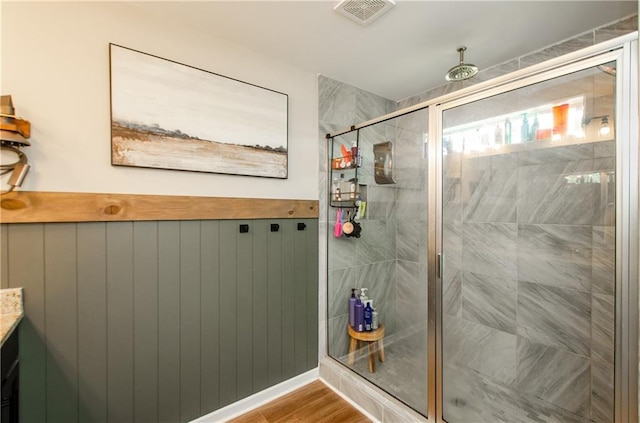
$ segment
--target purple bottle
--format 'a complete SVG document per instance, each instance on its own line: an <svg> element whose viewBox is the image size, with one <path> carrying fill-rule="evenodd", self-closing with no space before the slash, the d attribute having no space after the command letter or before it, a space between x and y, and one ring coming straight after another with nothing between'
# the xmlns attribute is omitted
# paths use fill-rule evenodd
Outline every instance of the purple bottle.
<svg viewBox="0 0 640 423"><path fill-rule="evenodd" d="M351 327L355 327L355 311L356 297L355 292L356 294L357 289L352 289L351 297L349 299L349 323Z"/></svg>
<svg viewBox="0 0 640 423"><path fill-rule="evenodd" d="M356 298L355 309L355 324L354 329L358 332L363 332L364 330L364 306L359 298Z"/></svg>

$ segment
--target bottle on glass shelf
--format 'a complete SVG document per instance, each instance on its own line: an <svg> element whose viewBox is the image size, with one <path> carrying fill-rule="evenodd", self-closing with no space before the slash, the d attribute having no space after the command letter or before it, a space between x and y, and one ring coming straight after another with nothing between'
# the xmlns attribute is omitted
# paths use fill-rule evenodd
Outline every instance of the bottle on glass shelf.
<svg viewBox="0 0 640 423"><path fill-rule="evenodd" d="M497 145L502 145L503 143L503 136L502 129L499 123L497 123L495 128L494 135L494 144Z"/></svg>
<svg viewBox="0 0 640 423"><path fill-rule="evenodd" d="M524 112L521 127L521 142L525 142L529 141L530 132L529 131L529 124L527 116L526 112L525 114Z"/></svg>
<svg viewBox="0 0 640 423"><path fill-rule="evenodd" d="M505 128L504 134L505 144L511 144L512 140L512 125L510 119L507 117L504 124Z"/></svg>

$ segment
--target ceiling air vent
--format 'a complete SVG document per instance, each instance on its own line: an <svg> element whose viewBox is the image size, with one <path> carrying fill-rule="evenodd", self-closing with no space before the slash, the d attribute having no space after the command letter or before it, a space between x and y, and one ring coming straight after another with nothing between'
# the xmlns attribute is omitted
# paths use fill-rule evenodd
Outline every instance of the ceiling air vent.
<svg viewBox="0 0 640 423"><path fill-rule="evenodd" d="M343 0L333 8L342 15L365 26L385 13L395 5L395 0Z"/></svg>

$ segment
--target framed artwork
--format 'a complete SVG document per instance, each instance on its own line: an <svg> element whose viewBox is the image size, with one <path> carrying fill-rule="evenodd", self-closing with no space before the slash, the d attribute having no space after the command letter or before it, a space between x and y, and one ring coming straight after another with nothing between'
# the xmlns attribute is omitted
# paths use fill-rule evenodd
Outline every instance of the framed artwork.
<svg viewBox="0 0 640 423"><path fill-rule="evenodd" d="M288 168L288 96L282 93L110 43L111 107L111 153L112 165L130 166L265 177L287 179Z"/></svg>

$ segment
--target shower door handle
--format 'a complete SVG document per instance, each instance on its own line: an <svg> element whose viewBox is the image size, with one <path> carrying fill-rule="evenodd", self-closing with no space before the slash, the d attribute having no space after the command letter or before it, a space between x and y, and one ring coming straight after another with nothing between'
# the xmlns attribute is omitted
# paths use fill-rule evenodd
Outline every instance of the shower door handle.
<svg viewBox="0 0 640 423"><path fill-rule="evenodd" d="M437 254L436 263L436 272L437 278L442 279L442 272L444 263L443 262L443 255L440 253Z"/></svg>

